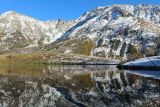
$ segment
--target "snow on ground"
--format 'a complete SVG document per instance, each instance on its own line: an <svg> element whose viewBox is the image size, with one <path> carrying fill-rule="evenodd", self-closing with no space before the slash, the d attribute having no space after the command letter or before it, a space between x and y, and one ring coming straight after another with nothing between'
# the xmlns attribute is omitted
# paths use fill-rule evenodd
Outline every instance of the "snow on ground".
<svg viewBox="0 0 160 107"><path fill-rule="evenodd" d="M143 58L133 61L128 62L123 65L132 66L145 66L143 67L148 66L160 66L160 56L155 56L153 57Z"/></svg>

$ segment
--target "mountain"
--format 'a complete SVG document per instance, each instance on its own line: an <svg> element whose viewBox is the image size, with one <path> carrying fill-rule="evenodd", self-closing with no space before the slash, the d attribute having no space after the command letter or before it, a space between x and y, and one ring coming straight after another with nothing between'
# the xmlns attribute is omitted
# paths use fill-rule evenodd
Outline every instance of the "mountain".
<svg viewBox="0 0 160 107"><path fill-rule="evenodd" d="M90 55L102 57L120 58L124 58L127 59L131 56L131 59L135 57L143 57L143 53L144 54L148 56L159 54L160 40L160 6L158 5L111 5L113 6L99 7L97 8L84 14L78 19L77 18L77 23L67 31L55 42L49 45L49 50L55 50L66 53L73 53Z"/></svg>
<svg viewBox="0 0 160 107"><path fill-rule="evenodd" d="M45 22L37 20L33 18L20 14L13 11L9 11L0 15L0 51L5 50L18 48L31 47L36 46L40 46L44 44L47 44L54 41L67 30L71 27L73 26L76 21L73 20L69 21L61 20L49 21Z"/></svg>
<svg viewBox="0 0 160 107"><path fill-rule="evenodd" d="M17 50L11 50L16 49L20 50L20 53L24 53L28 48L33 47L38 47L38 49L32 48L29 52L40 50L47 51L51 51L63 53L68 54L80 54L90 56L95 56L108 58L121 59L127 59L132 60L140 57L158 55L160 52L160 5L110 5L112 6L98 7L93 10L87 12L77 19L69 21L60 20L43 22L21 14L12 11L4 13L0 17L0 50L10 50L10 52L17 52Z"/></svg>

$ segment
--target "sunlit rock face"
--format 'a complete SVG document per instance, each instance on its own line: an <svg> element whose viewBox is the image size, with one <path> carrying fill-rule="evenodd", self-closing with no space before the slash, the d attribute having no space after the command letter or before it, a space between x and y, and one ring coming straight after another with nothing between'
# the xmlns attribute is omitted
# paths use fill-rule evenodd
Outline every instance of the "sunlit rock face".
<svg viewBox="0 0 160 107"><path fill-rule="evenodd" d="M154 55L159 53L159 49L160 19L160 6L154 5L113 5L111 6L99 7L91 11L89 11L82 15L74 26L63 34L60 38L60 40L66 39L66 41L69 39L73 40L76 38L86 38L91 39L94 45L94 47L92 47L91 55L102 57L118 58L120 57L128 59L132 59L136 58L142 54L145 54L149 56ZM69 46L73 46L72 45L71 43L66 49L72 51L72 48L68 49ZM128 58L128 55L133 57L129 58ZM61 44L60 47L58 48L61 48ZM74 42L73 45L75 44Z"/></svg>
<svg viewBox="0 0 160 107"><path fill-rule="evenodd" d="M11 107L9 106L18 107L22 106L27 107L37 107L52 106L59 107L63 106L72 107L89 107L87 106L96 107L102 107L107 106L111 107L120 106L130 107L131 106L135 107L140 106L159 106L160 102L160 80L157 78L160 78L160 73L153 72L152 76L146 71L138 73L139 72L121 71L117 70L115 67L99 66L55 66L31 66L25 67L21 66L17 67L16 66L12 67L1 67L0 74L0 105L3 107Z"/></svg>
<svg viewBox="0 0 160 107"><path fill-rule="evenodd" d="M73 54L80 54L90 56L96 56L100 57L128 59L131 60L136 59L144 55L151 56L159 54L160 46L160 40L159 36L160 32L160 6L156 5L110 5L112 6L97 7L97 8L87 12L77 19L69 21L60 20L43 22L21 14L11 11L1 14L0 19L0 50L8 50L18 48L24 48L25 46L26 52L28 47L38 47L41 49L33 49L29 52L41 50L54 51L68 54L72 53ZM23 50L22 53L26 53Z"/></svg>
<svg viewBox="0 0 160 107"><path fill-rule="evenodd" d="M45 44L47 44L54 41L67 30L71 27L73 26L76 21L73 20L69 21L62 20L48 21L42 21L17 13L13 11L9 11L0 15L0 47L1 51L4 50L19 48L30 47L41 46Z"/></svg>

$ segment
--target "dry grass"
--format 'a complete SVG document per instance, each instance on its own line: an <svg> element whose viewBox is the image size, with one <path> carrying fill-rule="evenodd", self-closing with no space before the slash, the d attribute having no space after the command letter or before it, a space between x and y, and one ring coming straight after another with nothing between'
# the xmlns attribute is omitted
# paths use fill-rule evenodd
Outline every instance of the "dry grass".
<svg viewBox="0 0 160 107"><path fill-rule="evenodd" d="M14 63L19 64L76 64L80 63L84 61L92 61L96 62L101 61L110 61L113 59L107 59L95 57L91 57L83 55L67 54L60 53L51 51L46 51L48 52L37 52L26 54L12 54L4 55L0 55L0 64L16 64Z"/></svg>
<svg viewBox="0 0 160 107"><path fill-rule="evenodd" d="M56 50L58 52L65 53L66 50L71 50L70 54L71 53L74 54L85 55L90 56L92 48L94 47L94 44L92 40L88 38L73 38L71 39L67 39L62 42L60 41L61 42L56 42L52 44L48 45L45 46L44 50L50 51L51 50Z"/></svg>

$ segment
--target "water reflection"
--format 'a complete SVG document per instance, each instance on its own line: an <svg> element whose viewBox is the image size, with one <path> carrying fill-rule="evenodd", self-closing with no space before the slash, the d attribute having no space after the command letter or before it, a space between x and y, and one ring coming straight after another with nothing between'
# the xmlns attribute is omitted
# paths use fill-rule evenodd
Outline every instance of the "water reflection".
<svg viewBox="0 0 160 107"><path fill-rule="evenodd" d="M143 71L129 70L131 71L126 71L126 72L131 74L138 75L145 77L151 78L160 79L160 71L145 71L147 70Z"/></svg>
<svg viewBox="0 0 160 107"><path fill-rule="evenodd" d="M149 71L141 71L143 72L135 71L121 71L116 69L115 66L56 66L24 65L4 65L0 67L0 106L16 107L20 107L24 106L27 107L54 106L63 107L67 106L71 107L78 106L83 107L91 106L95 107L100 106L98 107L111 106L160 106L160 87L159 72L154 72L150 73Z"/></svg>

